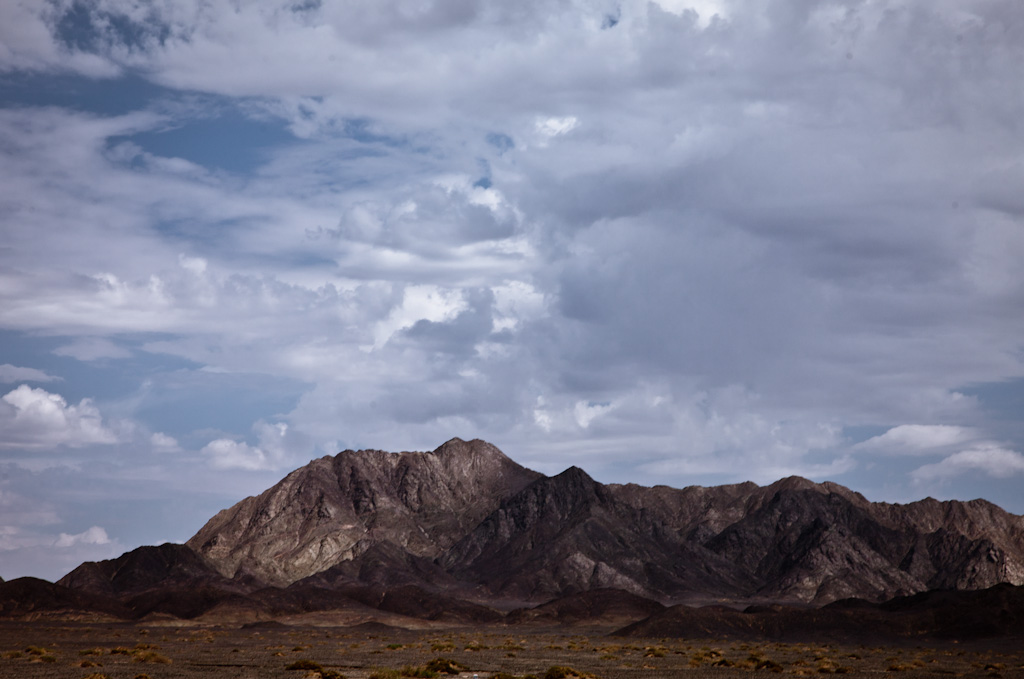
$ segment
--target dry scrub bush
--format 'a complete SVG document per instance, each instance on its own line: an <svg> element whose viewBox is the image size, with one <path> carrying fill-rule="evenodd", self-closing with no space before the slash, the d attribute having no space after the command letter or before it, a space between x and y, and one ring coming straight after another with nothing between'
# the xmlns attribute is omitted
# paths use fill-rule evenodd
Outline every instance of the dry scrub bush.
<svg viewBox="0 0 1024 679"><path fill-rule="evenodd" d="M288 665L284 668L291 671L300 670L311 670L319 672L322 668L320 664L314 661L306 659L300 659Z"/></svg>
<svg viewBox="0 0 1024 679"><path fill-rule="evenodd" d="M142 663L171 664L171 659L152 650L150 650L133 653L133 662Z"/></svg>
<svg viewBox="0 0 1024 679"><path fill-rule="evenodd" d="M566 666L551 666L544 675L544 679L596 679L594 675Z"/></svg>
<svg viewBox="0 0 1024 679"><path fill-rule="evenodd" d="M465 670L468 669L465 665L449 659L439 657L432 660L427 663L426 668L435 673L439 673L456 675Z"/></svg>

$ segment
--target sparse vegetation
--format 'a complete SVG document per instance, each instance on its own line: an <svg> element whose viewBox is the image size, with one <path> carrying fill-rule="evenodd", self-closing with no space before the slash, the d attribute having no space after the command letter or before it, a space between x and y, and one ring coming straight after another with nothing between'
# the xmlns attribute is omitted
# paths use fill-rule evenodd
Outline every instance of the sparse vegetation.
<svg viewBox="0 0 1024 679"><path fill-rule="evenodd" d="M323 669L320 663L306 659L301 659L288 664L284 669L292 671L303 670L310 670L319 672Z"/></svg>
<svg viewBox="0 0 1024 679"><path fill-rule="evenodd" d="M544 679L595 679L593 674L583 672L571 667L565 666L551 666L544 675Z"/></svg>
<svg viewBox="0 0 1024 679"><path fill-rule="evenodd" d="M371 639L366 633L333 631L328 643L322 629L261 630L259 634L222 629L209 634L154 633L152 638L161 644L136 644L139 638L120 626L98 627L91 631L45 624L0 628L0 648L18 649L0 652L0 679L18 679L29 676L84 679L84 675L108 675L114 679L131 679L142 667L132 663L157 663L156 657L174 658L173 665L147 664L154 679L197 676L193 667L245 667L244 673L256 676L295 675L295 679L345 679L338 670L348 667L363 668L357 676L375 679L456 679L458 674L483 679L594 679L595 674L606 679L686 675L690 666L715 675L783 673L805 679L840 674L904 676L956 676L998 679L1018 676L1024 667L1024 650L990 654L974 647L947 649L848 646L839 643L831 647L805 644L722 640L687 643L650 639L635 643L607 644L607 638L547 633L542 630L522 630L523 640L507 638L507 630L481 630L444 637L411 631ZM401 644L382 657L401 660L375 669L373 651ZM435 645L453 645L456 652L429 653ZM485 647L471 655L460 650L472 643ZM293 647L315 648L317 653L291 653ZM510 648L520 657L506 660ZM125 644L112 649L115 640Z"/></svg>
<svg viewBox="0 0 1024 679"><path fill-rule="evenodd" d="M133 654L133 658L134 662L144 663L171 664L171 659L152 650L147 650L145 651L137 652Z"/></svg>
<svg viewBox="0 0 1024 679"><path fill-rule="evenodd" d="M426 668L436 674L445 674L456 675L463 671L469 669L465 665L449 659L439 657L433 659L426 664Z"/></svg>

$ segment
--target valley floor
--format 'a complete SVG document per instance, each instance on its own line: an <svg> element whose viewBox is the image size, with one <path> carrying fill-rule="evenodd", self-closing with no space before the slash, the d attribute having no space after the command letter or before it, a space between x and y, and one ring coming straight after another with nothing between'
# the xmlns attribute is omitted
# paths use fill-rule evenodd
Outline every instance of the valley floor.
<svg viewBox="0 0 1024 679"><path fill-rule="evenodd" d="M337 673L351 679L400 679L404 675L430 676L421 670L433 659L448 658L463 667L458 679L489 679L500 671L520 678L527 674L543 679L554 666L572 668L578 677L605 679L660 679L664 677L731 679L735 677L839 674L879 677L999 677L1024 679L1024 648L1010 644L982 646L932 642L918 647L897 647L668 639L637 640L606 636L607 630L529 630L503 627L412 632L399 629L271 626L245 629L178 626L0 622L0 678L95 679L317 679L316 669L287 669L291 666L322 668L325 679ZM456 679L455 675L440 674L440 679Z"/></svg>

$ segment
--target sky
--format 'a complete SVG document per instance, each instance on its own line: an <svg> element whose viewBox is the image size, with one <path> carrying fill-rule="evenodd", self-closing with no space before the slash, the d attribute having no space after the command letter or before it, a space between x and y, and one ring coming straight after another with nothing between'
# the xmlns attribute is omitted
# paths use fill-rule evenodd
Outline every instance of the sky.
<svg viewBox="0 0 1024 679"><path fill-rule="evenodd" d="M215 512L261 491L309 460L346 449L431 450L453 437L487 439L521 464L551 475L575 464L603 482L689 486L802 477L839 482L875 501L984 498L1024 515L1024 4L1017 0L291 0L8 0L0 4L0 576L57 579L83 561L111 558L140 545L187 541Z"/></svg>

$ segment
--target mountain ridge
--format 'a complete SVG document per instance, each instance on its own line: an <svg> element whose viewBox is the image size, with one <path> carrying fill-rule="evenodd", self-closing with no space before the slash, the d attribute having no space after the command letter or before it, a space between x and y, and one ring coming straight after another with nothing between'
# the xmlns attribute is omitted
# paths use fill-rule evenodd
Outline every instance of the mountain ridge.
<svg viewBox="0 0 1024 679"><path fill-rule="evenodd" d="M135 615L255 617L308 614L322 604L364 619L367 611L413 618L495 622L512 609L526 610L568 597L574 602L514 620L568 620L582 611L642 610L639 600L665 605L713 603L823 605L853 597L874 603L937 589L982 590L1001 583L1024 586L1024 519L983 500L942 502L929 498L905 505L872 502L840 484L789 477L762 487L750 482L719 486L647 487L634 484L601 484L576 466L550 477L520 466L487 441L452 439L430 452L345 451L311 461L270 488L218 513L185 544L140 548L110 561L82 564L57 583L72 591L110 599ZM599 606L600 592L616 592L617 605Z"/></svg>

